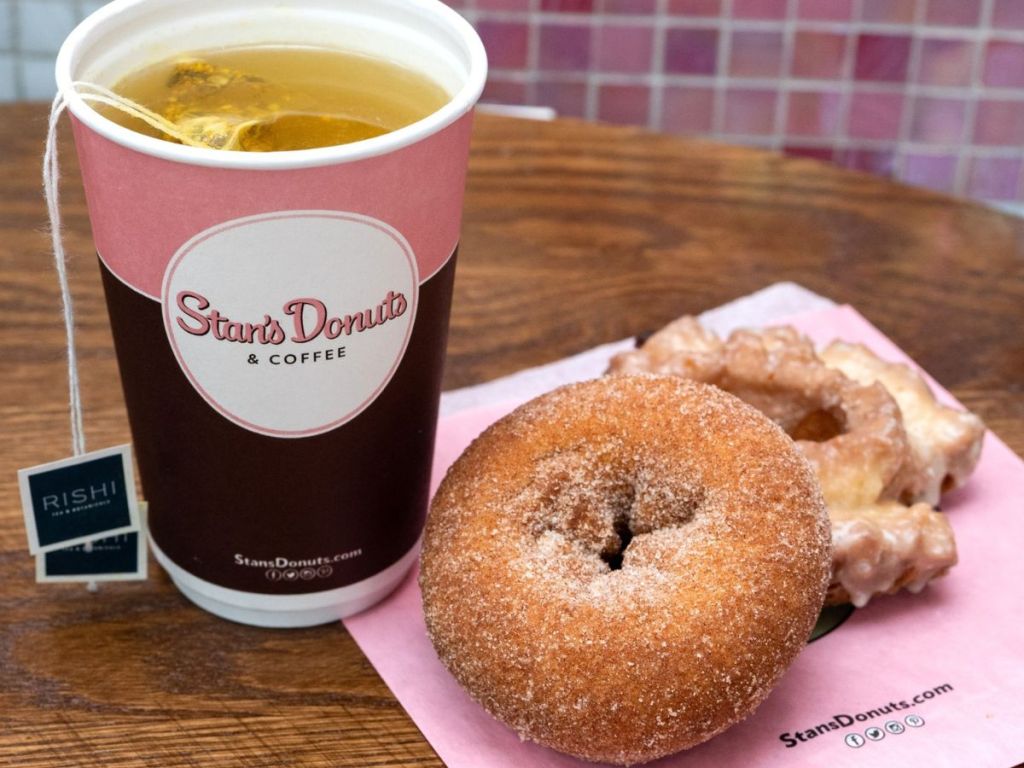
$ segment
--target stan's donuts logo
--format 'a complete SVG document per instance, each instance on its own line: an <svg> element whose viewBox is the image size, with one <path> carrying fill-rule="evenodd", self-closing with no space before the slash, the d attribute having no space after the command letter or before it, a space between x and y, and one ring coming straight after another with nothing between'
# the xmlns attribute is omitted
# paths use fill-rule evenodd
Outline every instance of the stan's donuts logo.
<svg viewBox="0 0 1024 768"><path fill-rule="evenodd" d="M408 308L408 302L403 293L391 291L375 307L339 316L331 316L324 301L314 298L298 298L287 301L281 311L290 319L282 321L265 313L259 322L233 320L212 305L206 297L194 291L180 291L175 299L179 312L176 322L183 331L198 336L212 335L217 341L264 345L281 345L287 340L301 344L323 339L331 340L370 330L402 316Z"/></svg>
<svg viewBox="0 0 1024 768"><path fill-rule="evenodd" d="M321 211L296 211L248 217L221 224L194 237L173 256L165 274L162 293L165 330L177 360L198 393L223 416L251 431L278 437L302 437L326 432L348 422L372 403L388 383L404 356L415 320L419 283L416 259L404 236L383 222L359 214Z"/></svg>

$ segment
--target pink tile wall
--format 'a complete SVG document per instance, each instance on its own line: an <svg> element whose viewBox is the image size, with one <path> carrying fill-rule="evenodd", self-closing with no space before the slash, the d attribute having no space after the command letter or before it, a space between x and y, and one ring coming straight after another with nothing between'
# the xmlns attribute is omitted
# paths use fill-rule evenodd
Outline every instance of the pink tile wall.
<svg viewBox="0 0 1024 768"><path fill-rule="evenodd" d="M641 126L676 134L711 136L832 162L947 192L997 200L1024 200L1024 0L449 0L477 27L488 50L492 70L483 101L551 106L561 115Z"/></svg>

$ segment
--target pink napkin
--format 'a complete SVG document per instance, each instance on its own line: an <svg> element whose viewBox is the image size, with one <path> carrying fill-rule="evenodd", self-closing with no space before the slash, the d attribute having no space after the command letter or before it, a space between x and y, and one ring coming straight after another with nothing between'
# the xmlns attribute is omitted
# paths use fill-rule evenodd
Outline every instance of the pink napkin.
<svg viewBox="0 0 1024 768"><path fill-rule="evenodd" d="M942 498L956 533L960 562L948 577L929 585L922 594L877 598L828 635L808 646L754 716L701 746L651 764L661 767L711 768L828 765L878 768L916 766L1011 766L1024 759L1024 625L1022 591L1024 580L1024 508L1024 463L989 432L978 469L965 488ZM587 764L521 740L513 732L493 719L458 686L437 659L425 631L415 573L391 597L374 608L345 621L346 627L436 751L450 768L565 768ZM822 344L834 338L863 342L886 359L912 361L849 306L783 318ZM441 420L434 476L435 488L447 467L482 429L515 406L515 402L463 411ZM951 395L937 387L944 402L956 404Z"/></svg>

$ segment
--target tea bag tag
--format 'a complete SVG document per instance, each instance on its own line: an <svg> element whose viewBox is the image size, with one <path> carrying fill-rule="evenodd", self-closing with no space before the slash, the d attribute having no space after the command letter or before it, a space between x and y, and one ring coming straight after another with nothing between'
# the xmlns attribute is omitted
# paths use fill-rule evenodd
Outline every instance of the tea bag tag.
<svg viewBox="0 0 1024 768"><path fill-rule="evenodd" d="M130 446L126 444L19 470L18 479L29 550L33 556L117 534L140 530L141 525Z"/></svg>
<svg viewBox="0 0 1024 768"><path fill-rule="evenodd" d="M43 183L49 216L53 251L62 300L67 350L72 457L20 470L18 478L29 550L37 559L37 581L86 581L93 592L99 580L145 578L144 520L135 491L135 482L130 444L86 453L75 339L74 317L61 230L61 215L58 196L59 170L57 147L57 126L67 103L59 93L52 104L43 163ZM131 571L125 569L126 560L112 557L112 550L117 549L126 558L134 546L134 565Z"/></svg>
<svg viewBox="0 0 1024 768"><path fill-rule="evenodd" d="M148 549L144 541L144 524L141 531L131 531L36 555L36 582L44 583L86 582L88 591L95 592L98 588L98 582L111 581L143 580L147 578L147 561ZM140 514L144 521L146 514L146 502L140 502Z"/></svg>

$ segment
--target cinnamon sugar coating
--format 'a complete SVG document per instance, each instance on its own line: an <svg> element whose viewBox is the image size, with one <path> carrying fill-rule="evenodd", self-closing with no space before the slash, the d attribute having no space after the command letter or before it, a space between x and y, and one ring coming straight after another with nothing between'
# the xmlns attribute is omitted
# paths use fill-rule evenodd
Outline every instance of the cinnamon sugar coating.
<svg viewBox="0 0 1024 768"><path fill-rule="evenodd" d="M674 377L615 376L564 387L528 403L486 430L450 469L434 499L426 527L420 577L427 628L439 656L455 677L490 713L528 739L581 758L627 765L651 760L700 743L749 715L762 701L803 646L818 615L830 576L830 528L814 472L782 430L747 404L716 389Z"/></svg>

